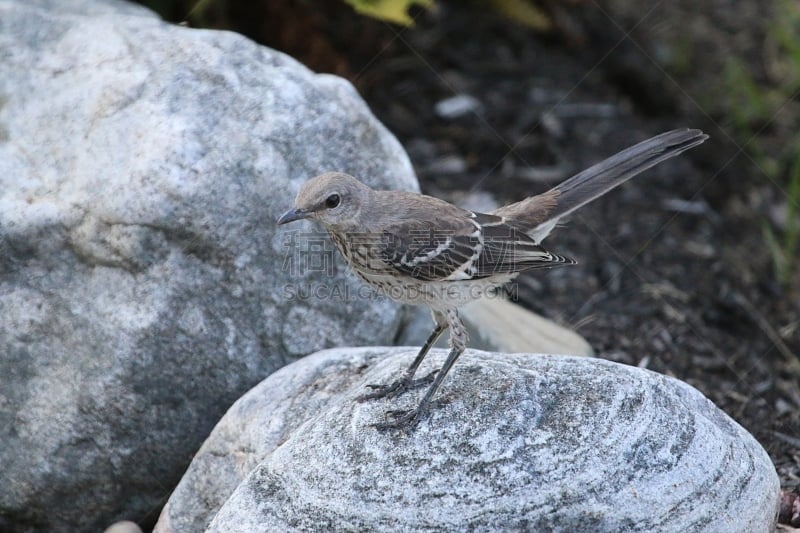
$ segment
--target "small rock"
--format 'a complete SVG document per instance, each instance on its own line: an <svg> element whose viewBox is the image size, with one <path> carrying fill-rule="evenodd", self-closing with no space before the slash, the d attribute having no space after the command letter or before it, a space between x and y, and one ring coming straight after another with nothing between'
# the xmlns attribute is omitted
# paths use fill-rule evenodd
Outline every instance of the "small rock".
<svg viewBox="0 0 800 533"><path fill-rule="evenodd" d="M510 353L541 353L590 356L594 353L588 342L576 333L536 314L514 303L499 297L489 297L472 303L462 308L460 312L466 323L474 348Z"/></svg>
<svg viewBox="0 0 800 533"><path fill-rule="evenodd" d="M550 136L556 139L562 139L565 135L565 129L563 120L561 119L559 115L553 112L546 112L541 115L540 122L541 126L548 134Z"/></svg>
<svg viewBox="0 0 800 533"><path fill-rule="evenodd" d="M469 346L475 349L488 351L538 353L591 356L593 351L589 343L578 334L499 296L493 297L487 296L460 309L460 314L469 334ZM410 308L410 316L397 342L399 346L421 346L429 336L433 328L430 311L421 307ZM447 335L443 335L435 346L443 347L447 346Z"/></svg>
<svg viewBox="0 0 800 533"><path fill-rule="evenodd" d="M435 159L424 168L426 173L438 175L448 175L464 173L468 168L467 163L462 157L455 155L448 155Z"/></svg>
<svg viewBox="0 0 800 533"><path fill-rule="evenodd" d="M795 228L800 227L800 215L795 209L792 220L790 217L790 211L788 201L784 201L779 203L771 205L768 210L768 215L770 220L775 227L784 232L788 231L790 224Z"/></svg>
<svg viewBox="0 0 800 533"><path fill-rule="evenodd" d="M405 144L406 151L407 151L410 158L414 161L429 161L435 158L438 152L435 144L426 138L416 137L408 140Z"/></svg>
<svg viewBox="0 0 800 533"><path fill-rule="evenodd" d="M458 118L471 113L479 113L482 109L482 105L479 100L471 96L464 94L460 94L440 101L436 103L434 108L435 112L439 117L450 120Z"/></svg>
<svg viewBox="0 0 800 533"><path fill-rule="evenodd" d="M493 194L487 191L479 190L470 190L456 195L452 195L455 204L463 208L482 213L489 213L501 206Z"/></svg>
<svg viewBox="0 0 800 533"><path fill-rule="evenodd" d="M662 203L662 207L666 210L686 214L705 217L716 223L721 220L720 215L714 211L708 203L703 199L690 201L679 198L667 198Z"/></svg>
<svg viewBox="0 0 800 533"><path fill-rule="evenodd" d="M113 524L106 529L103 533L142 533L142 529L135 522L129 521L121 521Z"/></svg>

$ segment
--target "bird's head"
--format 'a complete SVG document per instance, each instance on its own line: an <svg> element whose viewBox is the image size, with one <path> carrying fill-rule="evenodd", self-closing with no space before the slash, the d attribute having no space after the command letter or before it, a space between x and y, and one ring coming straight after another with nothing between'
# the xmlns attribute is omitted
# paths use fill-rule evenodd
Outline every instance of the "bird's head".
<svg viewBox="0 0 800 533"><path fill-rule="evenodd" d="M277 221L279 225L301 219L310 218L318 220L327 226L342 226L355 220L371 189L348 174L336 172L331 172L314 177L302 185L295 199L294 207L282 215Z"/></svg>

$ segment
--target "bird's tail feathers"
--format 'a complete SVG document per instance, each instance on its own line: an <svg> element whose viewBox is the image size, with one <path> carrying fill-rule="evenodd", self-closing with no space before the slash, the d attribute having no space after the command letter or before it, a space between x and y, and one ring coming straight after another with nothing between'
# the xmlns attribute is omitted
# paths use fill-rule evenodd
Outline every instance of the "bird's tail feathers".
<svg viewBox="0 0 800 533"><path fill-rule="evenodd" d="M557 193L557 204L548 215L548 222L565 216L642 172L660 163L702 143L709 137L701 131L696 129L679 129L660 134L630 147L579 173L553 188Z"/></svg>

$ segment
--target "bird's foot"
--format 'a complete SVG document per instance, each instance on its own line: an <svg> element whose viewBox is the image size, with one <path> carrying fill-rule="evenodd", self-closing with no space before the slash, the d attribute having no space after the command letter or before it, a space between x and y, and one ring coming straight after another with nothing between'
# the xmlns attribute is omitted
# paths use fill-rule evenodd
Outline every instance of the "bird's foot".
<svg viewBox="0 0 800 533"><path fill-rule="evenodd" d="M391 410L386 412L387 418L384 422L379 422L371 425L379 430L404 429L412 429L422 419L427 412L428 408L428 404L421 404L416 409L410 410Z"/></svg>
<svg viewBox="0 0 800 533"><path fill-rule="evenodd" d="M388 398L392 398L401 395L409 390L428 384L432 382L438 370L434 370L426 376L416 379L405 377L395 381L391 384L385 385L368 384L367 386L374 391L357 397L357 401L362 402L373 399Z"/></svg>

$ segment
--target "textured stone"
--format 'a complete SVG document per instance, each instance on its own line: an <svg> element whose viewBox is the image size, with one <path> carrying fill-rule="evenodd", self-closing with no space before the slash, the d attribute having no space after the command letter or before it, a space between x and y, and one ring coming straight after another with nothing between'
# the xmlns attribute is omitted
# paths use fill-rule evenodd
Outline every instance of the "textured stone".
<svg viewBox="0 0 800 533"><path fill-rule="evenodd" d="M541 353L590 356L594 353L588 342L579 334L507 300L497 297L485 297L460 309L460 314L469 334L469 346L475 349L490 351L507 352ZM434 328L430 311L422 307L416 307L409 313L409 317L400 335L398 345L422 346ZM437 342L436 346L443 347L447 346L448 338L444 334Z"/></svg>
<svg viewBox="0 0 800 533"><path fill-rule="evenodd" d="M120 521L122 522L117 522L108 527L103 533L142 533L141 529L136 523L129 521Z"/></svg>
<svg viewBox="0 0 800 533"><path fill-rule="evenodd" d="M0 443L0 531L94 531L123 518L138 520L157 510L216 421L236 398L284 363L327 346L393 341L401 320L401 309L388 301L352 297L360 284L340 267L334 272L301 268L307 241L290 239L297 230L278 231L274 223L305 179L328 169L350 172L376 187L417 189L411 166L397 140L377 122L349 83L331 75L316 75L288 57L229 32L201 31L165 24L148 10L124 2L88 0L50 1L0 0ZM303 287L337 288L350 299L309 297ZM329 267L336 260L331 247L319 255Z"/></svg>
<svg viewBox="0 0 800 533"><path fill-rule="evenodd" d="M412 531L516 530L539 531L661 531L762 532L774 527L779 495L778 478L765 451L750 435L688 384L646 370L591 358L468 351L450 372L432 414L412 431L379 431L370 425L383 419L388 409L414 407L422 389L392 400L356 403L368 383L385 383L395 378L415 354L402 348L356 348L321 351L275 373L241 398L222 419L197 456L165 508L156 531L200 531L210 521L208 532L306 531L327 530ZM445 352L438 349L420 371L424 373L442 362Z"/></svg>

